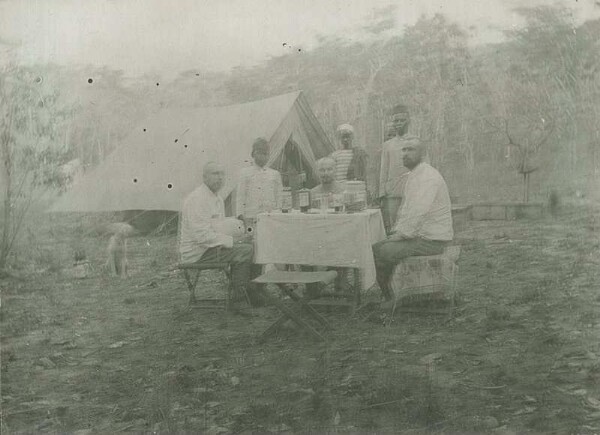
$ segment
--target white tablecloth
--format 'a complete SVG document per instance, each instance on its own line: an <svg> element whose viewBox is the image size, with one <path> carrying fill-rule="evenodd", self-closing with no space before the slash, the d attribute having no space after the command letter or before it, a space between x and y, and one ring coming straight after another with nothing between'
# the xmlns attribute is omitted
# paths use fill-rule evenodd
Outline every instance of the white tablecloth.
<svg viewBox="0 0 600 435"><path fill-rule="evenodd" d="M261 264L277 263L358 268L361 273L362 289L369 289L375 282L375 266L371 245L386 238L381 212L377 209L349 214L312 214L271 212L258 215L255 239L255 262Z"/></svg>

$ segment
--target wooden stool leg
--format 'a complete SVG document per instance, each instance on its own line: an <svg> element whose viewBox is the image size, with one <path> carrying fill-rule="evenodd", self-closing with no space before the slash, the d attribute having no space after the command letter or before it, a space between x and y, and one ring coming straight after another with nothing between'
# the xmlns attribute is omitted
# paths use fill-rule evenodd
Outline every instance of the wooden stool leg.
<svg viewBox="0 0 600 435"><path fill-rule="evenodd" d="M277 320L264 331L261 335L258 340L260 344L261 343L264 342L269 336L273 334L290 319L287 315L281 315Z"/></svg>
<svg viewBox="0 0 600 435"><path fill-rule="evenodd" d="M270 301L287 317L294 321L297 325L306 330L316 339L320 341L325 341L324 337L309 324L305 321L297 314L283 303L277 299L269 296ZM279 326L283 319L278 319L275 323Z"/></svg>
<svg viewBox="0 0 600 435"><path fill-rule="evenodd" d="M352 316L355 312L356 308L360 306L361 302L361 286L362 284L360 274L360 268L354 268L354 283L353 288L354 286L354 298L352 307L350 309Z"/></svg>
<svg viewBox="0 0 600 435"><path fill-rule="evenodd" d="M227 292L224 305L225 307L225 311L228 312L230 308L230 304L233 292L233 288L232 275L230 269L226 268L222 269L225 275L227 282L227 288L226 290Z"/></svg>
<svg viewBox="0 0 600 435"><path fill-rule="evenodd" d="M330 325L325 318L312 307L302 298L293 291L294 290L289 289L282 285L278 285L281 291L290 297L292 300L301 305L304 310L311 315L320 323L327 329L331 329Z"/></svg>

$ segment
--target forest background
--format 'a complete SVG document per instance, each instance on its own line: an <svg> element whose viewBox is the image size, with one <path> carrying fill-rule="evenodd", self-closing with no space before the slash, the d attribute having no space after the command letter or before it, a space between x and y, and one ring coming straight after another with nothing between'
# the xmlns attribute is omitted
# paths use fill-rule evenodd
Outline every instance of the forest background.
<svg viewBox="0 0 600 435"><path fill-rule="evenodd" d="M385 136L385 113L396 103L408 104L412 117L411 131L428 143L430 161L447 179L454 202L531 200L545 202L553 190L559 195L590 196L599 191L600 165L600 19L577 24L571 9L559 5L516 8L515 12L524 19L525 26L506 31L503 42L475 45L470 42L469 29L448 20L444 15L424 16L401 32L394 31L393 6L379 9L364 23L362 40L320 36L315 47L304 49L282 43L287 53L252 66L235 67L229 73L194 70L183 71L167 82L149 74L132 78L109 67L42 65L19 66L13 57L11 45L4 45L2 70L0 76L0 174L3 253L13 244L26 214L38 205L46 204L78 177L100 163L149 114L166 107L197 107L241 103L302 89L323 127L334 143L336 126L345 122L355 126L356 142L374 154Z"/></svg>

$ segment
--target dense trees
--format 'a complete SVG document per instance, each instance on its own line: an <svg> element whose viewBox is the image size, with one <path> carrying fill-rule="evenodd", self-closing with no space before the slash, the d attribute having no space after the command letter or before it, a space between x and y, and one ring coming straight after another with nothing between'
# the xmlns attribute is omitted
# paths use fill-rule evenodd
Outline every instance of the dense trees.
<svg viewBox="0 0 600 435"><path fill-rule="evenodd" d="M600 165L600 58L600 19L576 25L568 8L547 6L515 9L524 18L525 26L507 32L505 42L483 46L472 44L467 31L441 15L423 17L400 33L396 30L392 15L395 6L376 10L353 40L337 37L321 37L314 48L286 47L284 55L273 57L256 66L235 68L227 74L204 71L184 71L165 83L150 75L133 79L107 68L69 68L50 65L20 69L8 67L0 76L2 169L4 229L16 223L7 222L7 214L24 190L56 184L56 166L76 157L87 167L97 164L148 114L162 107L220 105L262 98L299 89L304 90L324 128L332 138L337 124L348 122L355 126L358 141L375 156L384 136L386 110L400 101L412 108L412 131L429 143L431 160L444 173L454 194L469 199L480 196L529 199L530 177L533 173L531 196L538 196L555 187L581 189L586 181L598 178ZM523 197L517 187L522 179ZM2 242L6 246L7 235L2 234Z"/></svg>
<svg viewBox="0 0 600 435"><path fill-rule="evenodd" d="M43 77L39 76L36 71L7 65L0 75L0 160L0 184L2 191L0 230L0 270L4 267L27 212L47 187L59 187L61 182L59 167L69 159L71 152L65 132L65 124L71 112L58 106L59 95L57 91L45 85Z"/></svg>

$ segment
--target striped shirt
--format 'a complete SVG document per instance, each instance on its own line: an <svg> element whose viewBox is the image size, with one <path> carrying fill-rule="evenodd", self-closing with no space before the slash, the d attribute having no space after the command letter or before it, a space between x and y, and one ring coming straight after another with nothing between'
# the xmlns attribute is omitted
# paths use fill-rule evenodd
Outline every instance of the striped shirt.
<svg viewBox="0 0 600 435"><path fill-rule="evenodd" d="M339 150L332 152L331 157L336 161L335 178L336 181L347 181L347 173L354 154L352 149L344 150Z"/></svg>

